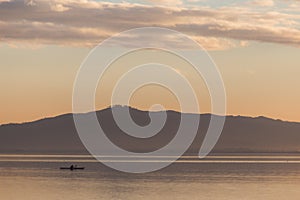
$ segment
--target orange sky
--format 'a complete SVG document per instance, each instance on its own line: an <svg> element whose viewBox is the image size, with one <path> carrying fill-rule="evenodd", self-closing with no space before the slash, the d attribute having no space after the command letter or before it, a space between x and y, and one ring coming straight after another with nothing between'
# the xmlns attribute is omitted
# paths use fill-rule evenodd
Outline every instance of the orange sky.
<svg viewBox="0 0 300 200"><path fill-rule="evenodd" d="M243 0L231 5L202 3L190 5L166 5L134 3L102 2L91 1L87 2L60 1L56 0L52 7L48 5L46 1L37 1L36 5L27 5L20 1L13 1L0 3L0 71L1 110L0 124L30 121L46 117L72 112L72 97L73 83L80 65L93 46L104 39L116 33L135 27L156 25L177 30L189 35L207 49L212 58L219 68L223 78L227 94L227 115L264 116L292 121L300 121L300 94L299 90L300 82L299 76L300 70L299 48L300 44L300 3L296 2L291 6L282 1L277 1L272 5L262 5L246 4ZM170 92L156 86L149 86L140 89L134 94L131 100L132 106L147 110L153 103L161 103L168 109L178 110L177 102ZM210 112L210 105L207 91L202 81L182 62L166 55L161 55L167 63L177 68L191 80L193 87L197 89L197 95L200 100L201 112ZM114 65L104 81L105 88L100 87L96 97L98 109L109 106L110 100L110 91L123 63L129 65L139 61L129 57L120 63ZM147 11L148 15L143 15L141 10ZM8 10L7 4L15 5ZM95 19L94 13L101 17Z"/></svg>

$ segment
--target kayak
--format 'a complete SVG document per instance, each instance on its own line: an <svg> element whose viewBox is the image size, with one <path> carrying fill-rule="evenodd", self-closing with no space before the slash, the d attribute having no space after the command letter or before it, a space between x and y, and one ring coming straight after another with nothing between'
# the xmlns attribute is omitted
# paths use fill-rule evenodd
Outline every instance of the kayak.
<svg viewBox="0 0 300 200"><path fill-rule="evenodd" d="M72 167L74 168L68 167L60 167L61 170L83 170L86 168L82 167Z"/></svg>

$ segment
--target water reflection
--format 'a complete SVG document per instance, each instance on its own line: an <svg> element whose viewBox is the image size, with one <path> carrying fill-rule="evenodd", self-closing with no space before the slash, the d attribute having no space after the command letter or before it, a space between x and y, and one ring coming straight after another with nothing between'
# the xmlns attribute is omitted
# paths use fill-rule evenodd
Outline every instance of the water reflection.
<svg viewBox="0 0 300 200"><path fill-rule="evenodd" d="M143 174L130 174L118 172L107 167L97 162L87 160L94 160L88 156L84 158L76 156L67 158L57 156L53 157L33 156L29 156L24 158L15 156L11 157L7 156L0 156L0 189L1 199L43 200L58 199L56 200L103 199L107 200L112 199L136 200L134 199L195 199L238 200L243 199L247 200L260 199L268 200L281 199L297 199L300 195L299 184L300 186L300 164L288 162L289 163L235 162L216 162L222 160L231 160L242 159L239 161L260 160L272 161L277 160L292 160L297 161L300 157L279 157L273 157L261 158L247 157L234 158L230 157L212 158L208 158L207 161L215 161L206 163L192 162L194 158L184 158L186 162L178 162L162 170L155 172ZM61 165L72 164L85 165L86 170L82 171L70 171L58 170ZM79 160L84 160L84 162L76 163ZM19 161L23 159L30 159L27 161ZM47 162L40 162L40 160L47 160Z"/></svg>

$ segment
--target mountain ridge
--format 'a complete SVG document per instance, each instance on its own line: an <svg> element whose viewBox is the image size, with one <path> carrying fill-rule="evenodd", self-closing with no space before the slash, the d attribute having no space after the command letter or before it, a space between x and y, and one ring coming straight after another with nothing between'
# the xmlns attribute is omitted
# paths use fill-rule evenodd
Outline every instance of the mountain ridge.
<svg viewBox="0 0 300 200"><path fill-rule="evenodd" d="M288 122L262 117L226 116L224 127L221 135L213 151L217 153L226 153L277 152L300 152L300 123L296 122ZM56 117L41 119L36 121L19 124L8 124L0 126L0 153L28 153L32 152L41 153L56 153L60 154L67 153L88 153L81 141L76 130L73 119L73 114L64 114ZM184 114L174 111L166 111L167 117L166 124L158 134L146 139L132 137L123 132L116 124L112 115L112 107L104 109L96 112L100 124L109 139L118 146L129 151L140 153L148 152L158 150L170 142L175 137L180 120L180 115L199 115L197 114ZM199 151L207 130L210 120L211 114L199 114L200 120L197 135L186 154L195 154ZM129 107L130 113L133 119L138 125L143 126L149 124L150 120L148 111L142 111ZM79 115L89 115L87 113ZM123 108L118 111L122 112Z"/></svg>
<svg viewBox="0 0 300 200"><path fill-rule="evenodd" d="M39 121L51 119L56 118L67 115L81 114L85 114L92 113L92 110L91 112L75 113L69 113L59 114L55 116L50 116L30 121L18 122L14 122L10 123L0 124L0 128L1 126L14 125L21 125L30 123L34 123ZM291 123L295 123L300 124L300 122L296 121L285 120L281 119L276 119L274 118L261 115L257 116L236 115L225 115L225 117L239 117L253 119L259 118L276 121ZM137 111L146 112L173 112L182 114L201 115L208 115L223 116L221 115L210 113L199 113L185 112L181 112L173 110L154 111L142 110L134 107L128 106L120 106L123 107L127 107L130 109L139 110ZM104 110L114 108L112 107L108 107L96 111L94 112L99 112Z"/></svg>

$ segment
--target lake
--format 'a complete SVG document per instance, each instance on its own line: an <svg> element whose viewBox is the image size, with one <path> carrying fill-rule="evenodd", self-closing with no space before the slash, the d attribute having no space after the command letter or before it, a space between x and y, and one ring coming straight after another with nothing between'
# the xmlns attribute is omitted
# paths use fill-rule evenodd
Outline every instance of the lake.
<svg viewBox="0 0 300 200"><path fill-rule="evenodd" d="M275 200L279 199L298 200L300 196L300 155L294 155L226 155L210 156L200 161L196 156L186 156L169 166L156 172L137 174L130 174L116 171L109 168L87 155L0 155L0 191L1 199L10 200L80 200L84 199L93 200L134 200L139 199L148 200L164 199L211 200ZM60 170L60 166L68 166L72 164L85 167L85 170L76 171ZM114 162L124 162L135 158L107 157L100 158ZM153 162L166 162L168 157L153 158ZM143 163L143 158L138 160Z"/></svg>

